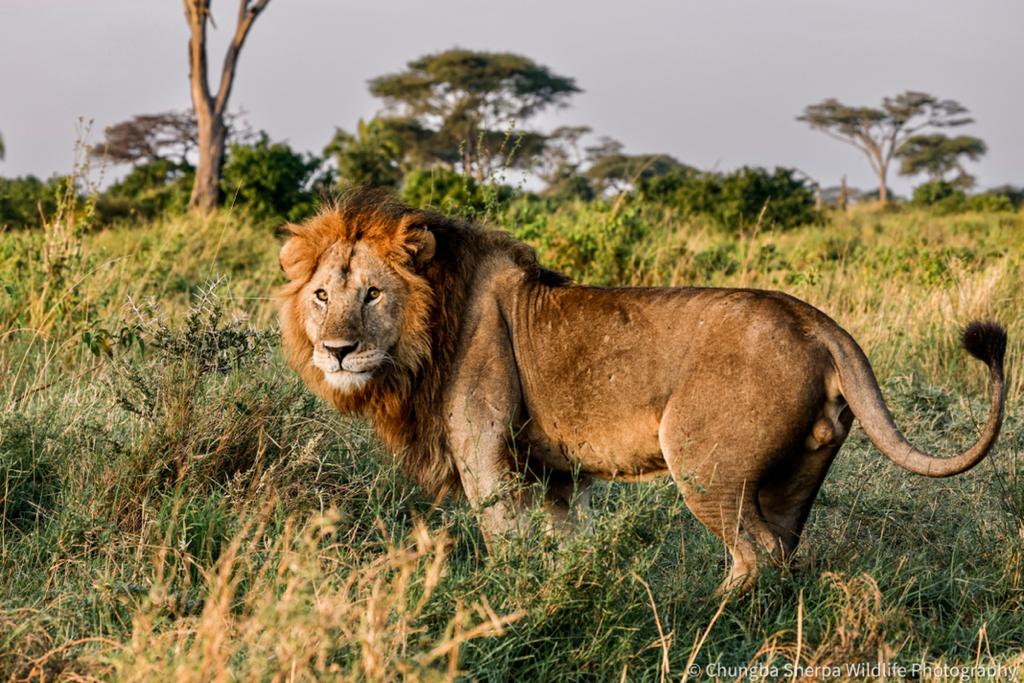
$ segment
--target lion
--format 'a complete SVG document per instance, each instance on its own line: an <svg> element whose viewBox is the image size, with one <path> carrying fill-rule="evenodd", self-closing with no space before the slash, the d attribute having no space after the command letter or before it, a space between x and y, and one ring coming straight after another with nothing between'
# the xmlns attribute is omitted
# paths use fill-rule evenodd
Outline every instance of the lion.
<svg viewBox="0 0 1024 683"><path fill-rule="evenodd" d="M916 450L895 425L864 352L846 331L817 308L781 292L691 287L609 288L579 285L539 264L535 252L506 233L407 206L383 191L363 190L349 193L302 225L290 225L279 259L286 278L280 314L282 346L289 364L310 389L343 413L364 414L405 471L430 494L461 494L475 510L488 547L507 534L522 532L530 506L539 501L553 529L565 532L585 523L588 485L595 479L635 481L671 475L692 514L727 546L732 565L719 591L750 588L764 557L783 562L794 553L813 502L856 417L872 443L897 466L922 476L945 477L965 472L982 460L996 443L1004 415L1006 330L994 322L970 322L962 333L962 348L989 367L992 403L976 444L956 456L941 458Z"/></svg>

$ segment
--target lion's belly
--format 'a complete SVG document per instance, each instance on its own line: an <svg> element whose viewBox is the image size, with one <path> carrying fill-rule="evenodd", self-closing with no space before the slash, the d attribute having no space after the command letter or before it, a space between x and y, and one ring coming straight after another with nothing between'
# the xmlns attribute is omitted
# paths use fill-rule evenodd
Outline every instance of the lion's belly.
<svg viewBox="0 0 1024 683"><path fill-rule="evenodd" d="M542 463L545 467L562 471L579 471L601 478L635 480L668 473L658 440L658 416L652 413L645 416L637 416L627 423L621 420L587 420L585 425L568 415L558 418L545 419L539 416L531 416L520 435L521 446L526 446L529 459Z"/></svg>

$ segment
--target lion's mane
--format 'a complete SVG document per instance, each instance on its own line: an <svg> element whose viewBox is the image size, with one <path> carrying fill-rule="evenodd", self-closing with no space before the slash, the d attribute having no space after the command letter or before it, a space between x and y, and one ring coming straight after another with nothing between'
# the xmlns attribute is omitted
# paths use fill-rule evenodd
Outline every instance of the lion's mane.
<svg viewBox="0 0 1024 683"><path fill-rule="evenodd" d="M282 288L280 320L283 350L288 363L314 392L333 404L341 413L359 413L371 419L377 433L408 475L433 494L461 493L461 486L446 444L441 405L448 376L459 346L461 316L469 296L477 264L483 255L502 252L530 277L561 285L566 279L540 267L532 249L512 239L508 234L409 207L382 190L362 189L344 194L304 224L287 226L291 237L282 252L281 265L289 282ZM359 392L346 394L327 385L321 372L310 363L313 347L305 332L303 311L297 296L314 273L323 253L338 241L365 242L387 261L408 285L409 297L402 307L401 335L392 355L396 362ZM427 230L433 235L435 246L433 257L419 268L410 256L410 244L417 230Z"/></svg>

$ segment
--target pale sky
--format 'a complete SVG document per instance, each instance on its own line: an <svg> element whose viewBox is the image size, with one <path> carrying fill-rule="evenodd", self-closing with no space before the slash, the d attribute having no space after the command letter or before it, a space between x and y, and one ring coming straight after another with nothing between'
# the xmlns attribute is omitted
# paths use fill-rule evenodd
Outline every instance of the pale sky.
<svg viewBox="0 0 1024 683"><path fill-rule="evenodd" d="M793 120L806 105L831 96L852 104L876 105L883 96L914 88L961 101L978 122L960 131L983 137L990 153L971 168L981 187L1024 182L1024 7L1022 0L660 0L520 0L500 3L487 0L398 1L272 0L243 49L231 109L245 109L252 126L301 150L320 152L337 125L351 130L359 118L372 116L381 106L366 92L366 79L401 69L410 58L451 47L523 53L561 74L573 77L584 91L565 109L544 116L533 125L545 129L561 124L585 124L624 143L628 152L668 153L698 168L731 169L744 164L794 167L831 186L845 173L851 186L874 187L873 176L860 153ZM0 0L0 130L8 151L0 175L43 175L70 169L78 116L95 119L94 142L106 126L138 114L190 107L187 77L187 32L180 0ZM212 5L218 25L210 51L211 75L219 73L223 42L234 26L235 0L219 0ZM903 195L917 182L898 178L890 184Z"/></svg>

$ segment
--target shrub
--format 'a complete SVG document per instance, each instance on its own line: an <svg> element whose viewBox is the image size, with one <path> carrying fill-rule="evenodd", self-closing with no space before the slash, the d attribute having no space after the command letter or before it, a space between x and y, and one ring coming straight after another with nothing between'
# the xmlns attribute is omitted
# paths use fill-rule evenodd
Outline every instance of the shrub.
<svg viewBox="0 0 1024 683"><path fill-rule="evenodd" d="M119 218L154 218L163 214L183 212L187 207L194 179L194 169L188 164L163 159L136 166L121 180L111 185L105 193L97 199L96 210L100 224L108 224Z"/></svg>
<svg viewBox="0 0 1024 683"><path fill-rule="evenodd" d="M963 211L994 212L1012 211L1019 207L1024 199L1024 192L1010 186L1005 186L974 195L968 195L959 187L953 183L943 180L933 180L924 183L915 188L911 204L917 206L927 208L936 213L945 214Z"/></svg>
<svg viewBox="0 0 1024 683"><path fill-rule="evenodd" d="M744 167L723 177L721 199L718 205L716 217L722 226L731 229L760 222L769 227L780 228L790 228L816 221L818 217L815 211L813 190L802 179L796 178L792 170L779 167L770 173L765 169Z"/></svg>
<svg viewBox="0 0 1024 683"><path fill-rule="evenodd" d="M597 194L589 178L578 173L570 172L562 175L550 183L545 193L546 197L556 202L570 201L576 199L587 201L593 200Z"/></svg>
<svg viewBox="0 0 1024 683"><path fill-rule="evenodd" d="M258 220L282 218L295 221L305 218L313 212L316 172L321 165L318 159L295 152L285 143L271 143L267 135L263 132L254 144L248 145L235 144L230 146L230 153L224 168L221 188L227 205L237 204L245 207Z"/></svg>
<svg viewBox="0 0 1024 683"><path fill-rule="evenodd" d="M516 205L506 218L506 224L515 237L529 243L536 248L541 262L546 266L590 284L619 285L632 282L637 273L644 271L650 253L642 247L654 228L649 219L638 205L628 205L618 211L610 211L604 203L593 202L576 204L571 210L527 212Z"/></svg>
<svg viewBox="0 0 1024 683"><path fill-rule="evenodd" d="M480 184L469 176L441 167L428 169L415 169L405 176L400 197L406 202L414 206L434 209L442 212L472 218L494 212L498 206L512 199L516 194L516 189L502 184Z"/></svg>
<svg viewBox="0 0 1024 683"><path fill-rule="evenodd" d="M722 228L733 231L759 223L771 228L787 229L819 220L813 192L804 180L796 177L794 171L784 168L777 168L770 172L764 169L745 166L733 172L725 174L678 171L642 182L639 189L643 197L679 207L684 213L709 216Z"/></svg>
<svg viewBox="0 0 1024 683"><path fill-rule="evenodd" d="M56 193L63 179L56 177L44 182L31 175L13 178L0 178L0 225L14 228L40 227L41 214L48 215L54 213L56 206Z"/></svg>
<svg viewBox="0 0 1024 683"><path fill-rule="evenodd" d="M944 180L933 180L921 184L914 189L911 201L912 205L931 209L941 213L948 213L965 210L967 202L967 197L963 190L952 183Z"/></svg>
<svg viewBox="0 0 1024 683"><path fill-rule="evenodd" d="M980 212L998 212L1013 211L1015 207L1011 199L1004 195L996 194L987 192L980 194L974 195L967 197L966 206L968 210Z"/></svg>
<svg viewBox="0 0 1024 683"><path fill-rule="evenodd" d="M990 189L985 195L1004 197L1014 209L1024 206L1024 188L1007 184Z"/></svg>

